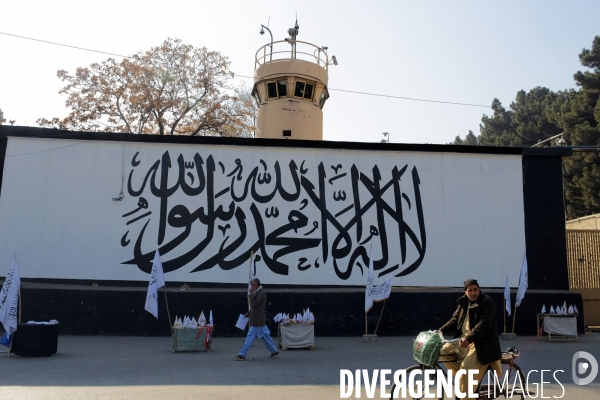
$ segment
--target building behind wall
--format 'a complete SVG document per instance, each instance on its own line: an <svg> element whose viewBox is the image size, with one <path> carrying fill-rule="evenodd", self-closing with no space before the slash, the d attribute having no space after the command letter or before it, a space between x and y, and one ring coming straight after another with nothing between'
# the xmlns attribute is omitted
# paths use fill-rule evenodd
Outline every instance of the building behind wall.
<svg viewBox="0 0 600 400"><path fill-rule="evenodd" d="M600 214L597 214L572 220L566 222L567 246L569 273L569 284L570 290L581 294L584 302L585 325L600 327Z"/></svg>

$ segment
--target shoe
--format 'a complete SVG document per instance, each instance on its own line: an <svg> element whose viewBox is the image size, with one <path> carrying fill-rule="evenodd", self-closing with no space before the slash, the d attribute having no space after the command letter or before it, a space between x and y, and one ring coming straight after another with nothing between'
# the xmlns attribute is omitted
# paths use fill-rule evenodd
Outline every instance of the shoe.
<svg viewBox="0 0 600 400"><path fill-rule="evenodd" d="M275 352L271 354L270 354L269 358L273 358L277 356L278 354L279 356L279 352L277 351Z"/></svg>
<svg viewBox="0 0 600 400"><path fill-rule="evenodd" d="M236 360L240 360L241 361L245 360L245 357L238 354L234 354L233 356Z"/></svg>

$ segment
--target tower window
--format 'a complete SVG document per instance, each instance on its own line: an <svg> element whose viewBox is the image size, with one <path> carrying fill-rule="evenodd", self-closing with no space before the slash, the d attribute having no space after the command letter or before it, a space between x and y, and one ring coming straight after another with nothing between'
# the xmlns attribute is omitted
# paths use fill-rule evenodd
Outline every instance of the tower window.
<svg viewBox="0 0 600 400"><path fill-rule="evenodd" d="M260 100L259 95L257 91L253 91L252 94L253 97L256 103L257 107L260 107Z"/></svg>
<svg viewBox="0 0 600 400"><path fill-rule="evenodd" d="M277 87L276 82L269 82L267 83L267 87L268 95L269 99L276 98L278 97L277 92Z"/></svg>
<svg viewBox="0 0 600 400"><path fill-rule="evenodd" d="M282 97L287 97L287 79L286 78L275 81L267 82L267 93L269 99L274 99Z"/></svg>
<svg viewBox="0 0 600 400"><path fill-rule="evenodd" d="M277 85L279 97L287 97L287 79L277 80Z"/></svg>
<svg viewBox="0 0 600 400"><path fill-rule="evenodd" d="M312 100L313 95L313 91L314 85L309 83L307 83L305 88L304 97L304 98Z"/></svg>
<svg viewBox="0 0 600 400"><path fill-rule="evenodd" d="M329 97L327 91L325 87L321 95L319 102L319 107L322 109L328 97Z"/></svg>
<svg viewBox="0 0 600 400"><path fill-rule="evenodd" d="M294 96L309 100L312 100L314 87L314 85L315 84L302 81L296 81Z"/></svg>
<svg viewBox="0 0 600 400"><path fill-rule="evenodd" d="M297 80L294 95L294 96L299 97L303 97L304 93L304 89L305 83L306 82L298 81Z"/></svg>

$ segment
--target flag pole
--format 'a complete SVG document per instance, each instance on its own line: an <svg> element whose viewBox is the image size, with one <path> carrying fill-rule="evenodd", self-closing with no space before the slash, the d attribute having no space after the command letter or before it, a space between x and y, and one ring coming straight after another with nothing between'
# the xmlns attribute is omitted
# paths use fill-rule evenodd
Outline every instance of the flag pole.
<svg viewBox="0 0 600 400"><path fill-rule="evenodd" d="M168 303L167 296L166 286L163 286L163 291L164 289L166 307L170 329L172 336L174 335L173 328L172 323L171 325L171 320Z"/></svg>
<svg viewBox="0 0 600 400"><path fill-rule="evenodd" d="M512 329L512 333L514 333L515 324L516 318L517 308L515 305L515 310L513 316L513 322Z"/></svg>
<svg viewBox="0 0 600 400"><path fill-rule="evenodd" d="M376 328L374 332L374 334L375 336L380 322L385 305L385 304L387 300L386 298L383 303L382 310L381 310L378 322L376 326Z"/></svg>
<svg viewBox="0 0 600 400"><path fill-rule="evenodd" d="M252 270L252 265L253 255L253 251L251 251L249 263L249 277ZM248 310L249 312L251 307L250 304L250 300L247 296ZM247 323L248 330L250 330L250 323ZM244 340L245 342L245 337Z"/></svg>
<svg viewBox="0 0 600 400"><path fill-rule="evenodd" d="M249 277L252 270L252 265L253 255L253 251L251 251L249 263ZM247 299L248 307L248 311L250 311L250 301L248 297ZM251 324L248 324L248 328L250 325Z"/></svg>
<svg viewBox="0 0 600 400"><path fill-rule="evenodd" d="M365 310L365 335L368 335L368 315L367 317L368 310ZM372 243L370 247L369 260L369 269L372 261ZM369 284L367 281L367 285L366 290L368 290ZM371 303L371 308L372 306L372 301Z"/></svg>
<svg viewBox="0 0 600 400"><path fill-rule="evenodd" d="M18 319L18 323L22 322L21 321L21 298L20 291L19 289L17 293L18 295L18 306L19 310ZM10 358L11 354L12 347L14 336L14 331L13 334L11 336L11 342L9 348L8 354L8 358Z"/></svg>
<svg viewBox="0 0 600 400"><path fill-rule="evenodd" d="M505 301L505 305L503 313L504 315L504 332L502 332L506 334L506 307L507 303L506 299L504 299Z"/></svg>

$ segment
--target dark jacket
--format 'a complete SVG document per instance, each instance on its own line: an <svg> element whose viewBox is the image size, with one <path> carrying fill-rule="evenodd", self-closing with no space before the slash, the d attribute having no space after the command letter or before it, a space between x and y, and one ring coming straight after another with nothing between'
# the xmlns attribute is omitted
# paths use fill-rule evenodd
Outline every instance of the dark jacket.
<svg viewBox="0 0 600 400"><path fill-rule="evenodd" d="M262 288L250 295L248 297L250 305L249 316L250 325L256 327L261 327L266 325L265 311L266 301L266 292Z"/></svg>
<svg viewBox="0 0 600 400"><path fill-rule="evenodd" d="M496 309L493 300L487 295L481 293L469 310L469 317L471 332L466 338L469 342L475 344L476 351L479 362L483 365L488 364L494 361L501 359L501 350L497 332ZM445 334L451 332L455 332L454 338L462 336L462 329L469 303L469 298L465 295L457 300L458 306L452 317L440 330Z"/></svg>

